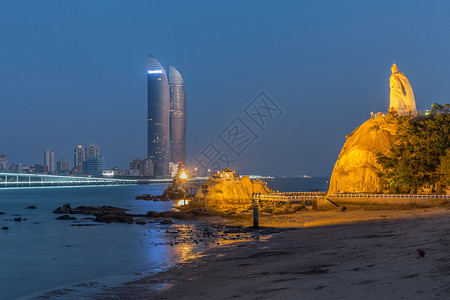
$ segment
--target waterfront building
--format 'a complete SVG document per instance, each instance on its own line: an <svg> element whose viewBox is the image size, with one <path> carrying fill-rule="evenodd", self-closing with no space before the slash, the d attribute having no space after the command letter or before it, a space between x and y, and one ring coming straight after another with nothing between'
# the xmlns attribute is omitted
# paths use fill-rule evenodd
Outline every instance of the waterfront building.
<svg viewBox="0 0 450 300"><path fill-rule="evenodd" d="M57 161L57 169L58 173L69 173L70 169L70 162L63 159L59 159L61 160Z"/></svg>
<svg viewBox="0 0 450 300"><path fill-rule="evenodd" d="M169 84L170 100L170 120L169 124L170 138L170 142L169 163L173 163L176 167L180 162L185 165L186 161L185 159L186 145L186 97L185 88L182 76L176 68L172 66L167 66L167 75Z"/></svg>
<svg viewBox="0 0 450 300"><path fill-rule="evenodd" d="M99 146L97 146L93 143L90 143L88 147L85 148L85 159L91 158L95 158L99 157L100 152L99 151Z"/></svg>
<svg viewBox="0 0 450 300"><path fill-rule="evenodd" d="M89 158L82 162L82 172L84 175L88 175L101 176L104 168L104 160L102 156L100 156L93 158Z"/></svg>
<svg viewBox="0 0 450 300"><path fill-rule="evenodd" d="M169 150L169 127L170 101L168 81L165 70L157 60L151 55L147 55L147 85L148 107L148 157L153 161L154 173L156 175L168 175Z"/></svg>
<svg viewBox="0 0 450 300"><path fill-rule="evenodd" d="M47 149L44 153L44 167L45 165L48 169L48 173L54 173L55 171L55 160L54 151L50 150Z"/></svg>
<svg viewBox="0 0 450 300"><path fill-rule="evenodd" d="M82 145L78 145L74 150L74 168L76 168L81 169L82 167L83 162L85 159L85 150Z"/></svg>

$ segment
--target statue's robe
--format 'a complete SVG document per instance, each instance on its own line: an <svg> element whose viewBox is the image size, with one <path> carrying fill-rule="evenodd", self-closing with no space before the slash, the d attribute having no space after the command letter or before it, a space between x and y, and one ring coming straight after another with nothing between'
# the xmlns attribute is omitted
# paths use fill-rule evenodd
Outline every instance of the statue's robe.
<svg viewBox="0 0 450 300"><path fill-rule="evenodd" d="M417 111L415 101L413 90L409 81L404 73L400 73L395 65L395 69L393 66L393 73L390 78L390 110L396 110L399 115L417 115Z"/></svg>

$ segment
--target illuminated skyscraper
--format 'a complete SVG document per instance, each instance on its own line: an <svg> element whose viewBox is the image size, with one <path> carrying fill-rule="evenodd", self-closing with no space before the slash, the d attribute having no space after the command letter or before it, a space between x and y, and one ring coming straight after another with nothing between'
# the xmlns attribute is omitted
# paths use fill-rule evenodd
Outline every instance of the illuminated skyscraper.
<svg viewBox="0 0 450 300"><path fill-rule="evenodd" d="M83 146L82 145L78 145L74 150L74 168L76 168L80 170L81 173L81 171L83 162L85 159L85 150Z"/></svg>
<svg viewBox="0 0 450 300"><path fill-rule="evenodd" d="M157 60L153 56L148 54L147 57L147 81L148 103L148 158L152 159L154 168L154 175L165 175L169 173L168 167L169 159L169 125L170 103L170 99L168 82L165 70Z"/></svg>
<svg viewBox="0 0 450 300"><path fill-rule="evenodd" d="M171 162L178 166L179 162L186 163L185 159L186 145L186 99L184 82L181 75L177 69L172 66L167 66L167 75L169 84L170 98L170 153L169 162Z"/></svg>
<svg viewBox="0 0 450 300"><path fill-rule="evenodd" d="M44 167L45 165L48 169L49 174L50 173L54 173L55 171L55 162L54 151L50 150L46 150L44 153Z"/></svg>

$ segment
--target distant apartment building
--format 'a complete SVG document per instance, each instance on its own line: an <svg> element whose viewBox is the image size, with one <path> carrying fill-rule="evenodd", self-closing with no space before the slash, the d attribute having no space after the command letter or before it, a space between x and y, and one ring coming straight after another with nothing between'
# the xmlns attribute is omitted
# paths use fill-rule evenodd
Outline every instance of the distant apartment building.
<svg viewBox="0 0 450 300"><path fill-rule="evenodd" d="M97 146L93 143L90 143L88 147L85 148L85 159L94 158L95 158L99 157L100 153L99 148L99 146Z"/></svg>
<svg viewBox="0 0 450 300"><path fill-rule="evenodd" d="M48 174L49 171L47 166L39 164L35 164L34 173L39 174Z"/></svg>
<svg viewBox="0 0 450 300"><path fill-rule="evenodd" d="M57 172L60 173L69 173L70 169L70 162L63 159L59 159L61 160L57 161Z"/></svg>
<svg viewBox="0 0 450 300"><path fill-rule="evenodd" d="M44 153L44 166L46 166L48 170L48 173L54 173L55 171L55 160L54 151L50 150L46 150Z"/></svg>
<svg viewBox="0 0 450 300"><path fill-rule="evenodd" d="M0 171L5 172L9 172L11 167L11 162L10 162L5 154L1 154L0 157Z"/></svg>
<svg viewBox="0 0 450 300"><path fill-rule="evenodd" d="M81 173L83 162L85 159L85 150L83 146L82 145L78 145L74 150L74 167L75 169L79 169Z"/></svg>
<svg viewBox="0 0 450 300"><path fill-rule="evenodd" d="M136 158L131 161L130 164L129 176L142 176L146 177L155 175L154 174L154 167L152 159L143 159L143 160Z"/></svg>
<svg viewBox="0 0 450 300"><path fill-rule="evenodd" d="M104 160L102 156L97 156L99 157L91 158L87 158L82 164L82 172L84 175L88 175L101 176L104 168Z"/></svg>

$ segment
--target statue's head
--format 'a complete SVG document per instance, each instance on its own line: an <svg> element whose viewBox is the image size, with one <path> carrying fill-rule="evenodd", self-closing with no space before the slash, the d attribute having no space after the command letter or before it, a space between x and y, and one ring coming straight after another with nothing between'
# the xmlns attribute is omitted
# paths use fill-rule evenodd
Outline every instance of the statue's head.
<svg viewBox="0 0 450 300"><path fill-rule="evenodd" d="M396 64L394 63L392 67L391 68L392 74L399 72L399 70Z"/></svg>

